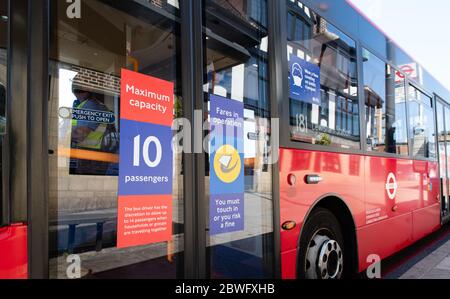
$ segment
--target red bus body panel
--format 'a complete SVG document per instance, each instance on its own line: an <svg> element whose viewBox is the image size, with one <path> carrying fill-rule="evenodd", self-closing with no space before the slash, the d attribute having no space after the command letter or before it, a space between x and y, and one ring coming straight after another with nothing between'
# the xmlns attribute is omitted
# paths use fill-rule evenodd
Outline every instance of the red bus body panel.
<svg viewBox="0 0 450 299"><path fill-rule="evenodd" d="M15 225L8 227L0 228L0 279L26 279L28 275L27 240L27 226L23 225Z"/></svg>
<svg viewBox="0 0 450 299"><path fill-rule="evenodd" d="M418 161L390 158L288 149L280 149L280 225L287 221L295 221L298 225L291 231L281 231L281 245L282 277L286 279L296 279L297 251L301 230L305 220L315 204L325 197L331 196L344 202L352 215L356 230L358 249L359 271L366 269L372 261L370 255L376 255L384 259L440 228L439 178L437 162ZM395 198L391 199L388 194L388 178L391 173L395 175L397 185ZM318 184L306 184L304 179L308 175L320 175L324 180ZM296 175L296 185L290 186L287 179L290 174Z"/></svg>

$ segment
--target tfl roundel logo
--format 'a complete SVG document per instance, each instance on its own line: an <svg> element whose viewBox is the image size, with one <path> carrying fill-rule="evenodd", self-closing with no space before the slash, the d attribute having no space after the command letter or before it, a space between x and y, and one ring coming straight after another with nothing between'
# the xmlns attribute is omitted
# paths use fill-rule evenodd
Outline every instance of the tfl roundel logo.
<svg viewBox="0 0 450 299"><path fill-rule="evenodd" d="M389 199L394 200L396 196L398 187L397 181L395 176L394 173L390 172L387 178L386 187L387 194L389 198Z"/></svg>

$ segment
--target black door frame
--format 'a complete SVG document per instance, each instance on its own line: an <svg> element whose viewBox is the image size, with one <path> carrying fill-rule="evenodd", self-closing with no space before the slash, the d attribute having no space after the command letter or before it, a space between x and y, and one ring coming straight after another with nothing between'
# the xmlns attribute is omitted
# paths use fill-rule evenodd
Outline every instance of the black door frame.
<svg viewBox="0 0 450 299"><path fill-rule="evenodd" d="M48 177L46 160L47 154L46 118L47 88L47 45L46 40L48 36L45 31L48 27L45 23L47 16L45 0L9 0L8 5L8 42L7 73L6 134L3 139L3 172L2 185L5 207L4 223L13 224L28 224L28 272L30 278L43 278L48 277L47 224L46 190Z"/></svg>
<svg viewBox="0 0 450 299"><path fill-rule="evenodd" d="M29 149L28 170L28 222L29 278L48 278L49 274L48 259L48 183L49 179L48 160L48 103L49 81L48 71L49 57L49 3L45 0L29 0L28 5L28 39L29 43L28 62L29 77L28 82L28 135Z"/></svg>
<svg viewBox="0 0 450 299"><path fill-rule="evenodd" d="M445 147L445 151L444 153L446 158L445 165L445 170L446 186L440 185L440 195L444 195L443 198L441 196L441 224L445 224L450 221L450 206L447 207L447 211L442 208L446 204L442 201L446 199L448 204L449 197L449 186L448 167L449 167L447 158L450 154L447 148L447 144L450 140L447 140L447 136L446 134ZM440 166L438 171L440 172L442 160L441 159L439 144L439 136L438 113L437 105L440 104L443 108L442 114L443 113L442 117L444 129L445 132L449 132L450 128L447 128L446 121L446 116L445 112L447 108L450 108L450 106L441 98L438 95L434 94L435 111L436 115L435 117L436 121L436 130L438 158L438 162ZM441 172L439 176L442 176ZM446 194L443 192L446 191Z"/></svg>
<svg viewBox="0 0 450 299"><path fill-rule="evenodd" d="M5 146L8 162L5 166L4 175L8 177L5 181L5 195L7 196L9 204L8 223L27 223L27 156L28 152L27 125L27 74L28 70L27 53L27 0L9 0L9 6L8 58L7 101L7 134L5 138Z"/></svg>
<svg viewBox="0 0 450 299"><path fill-rule="evenodd" d="M283 110L283 101L285 99L285 80L283 79L286 75L284 64L285 58L287 61L287 52L284 46L287 39L286 36L286 4L284 0L268 0L268 24L269 54L268 59L269 81L269 90L271 113L271 118L278 120L278 125L281 125L280 115ZM281 279L281 238L280 209L280 188L279 163L278 159L272 163L272 189L273 211L273 232L274 236L273 253L274 278ZM272 157L274 150L279 158L279 142L274 143L273 134L279 140L283 140L285 132L284 133L280 126L278 132L272 132Z"/></svg>
<svg viewBox="0 0 450 299"><path fill-rule="evenodd" d="M184 235L185 269L185 278L192 279L199 279L206 278L206 248L205 197L203 192L205 184L205 155L199 153L197 146L199 139L202 146L203 134L202 126L204 109L203 105L203 20L202 1L184 1L180 2L181 23L182 67L182 92L185 105L184 117L190 121L192 129L188 138L191 142L190 153L183 153L185 162L184 189L184 205L185 227ZM196 126L200 120L200 127Z"/></svg>
<svg viewBox="0 0 450 299"><path fill-rule="evenodd" d="M14 56L8 58L10 62L10 94L7 99L14 99L14 105L9 105L8 117L10 150L12 156L10 166L10 191L14 210L22 212L16 217L29 224L28 234L29 278L49 278L48 237L48 179L49 175L48 162L48 99L49 79L48 75L50 23L49 0L14 0L11 12L11 52L14 51ZM185 105L184 110L184 117L190 120L193 125L191 136L193 154L185 153L184 202L185 229L184 234L184 277L190 279L207 279L206 262L206 213L204 193L205 183L205 154L195 154L196 140L203 140L203 131L195 129L195 124L199 122L201 127L204 109L203 102L203 55L204 51L203 30L203 0L189 1L180 1L182 57L182 93ZM283 20L285 12L284 1L268 0L269 26L269 91L271 100L272 118L279 118L278 112L283 96L283 74L281 38L279 31L284 32ZM281 277L280 246L280 220L278 163L274 163L272 180L274 242L273 253L275 279ZM278 151L278 147L271 150Z"/></svg>
<svg viewBox="0 0 450 299"><path fill-rule="evenodd" d="M8 156L9 152L9 135L6 134L1 137L1 169L2 177L0 181L1 182L0 199L0 227L9 226L11 223L11 204L9 194L9 173L10 165ZM7 62L6 60L7 68L7 81L10 81L11 69L11 64L9 58L11 54L10 46L11 38L10 40L11 32L11 19L10 1L6 0L6 13L8 17L7 26L6 40ZM9 92L6 96L6 101L11 98ZM6 86L3 86L6 88L6 92L8 92L8 85L6 81ZM6 106L6 108L10 106L10 102L8 102ZM5 116L10 113L5 111ZM10 127L10 124L7 123L6 126ZM9 131L7 128L5 133Z"/></svg>

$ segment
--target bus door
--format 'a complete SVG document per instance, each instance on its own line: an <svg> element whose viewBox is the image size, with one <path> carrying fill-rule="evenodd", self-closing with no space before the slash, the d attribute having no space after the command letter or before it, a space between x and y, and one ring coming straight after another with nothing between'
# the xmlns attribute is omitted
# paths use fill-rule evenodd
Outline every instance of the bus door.
<svg viewBox="0 0 450 299"><path fill-rule="evenodd" d="M436 142L436 122L434 110L435 103L433 98L412 84L408 84L408 106L411 143L412 154L414 159L413 164L413 171L417 181L420 198L413 212L413 228L414 240L418 240L431 232L440 226L439 188L439 166L437 162L438 156ZM443 182L447 180L444 177Z"/></svg>
<svg viewBox="0 0 450 299"><path fill-rule="evenodd" d="M179 5L173 1L80 1L79 8L62 1L52 0L51 4L49 119L49 260L50 278L182 278L184 228L183 181L182 152L171 147L173 119L183 115L181 85ZM119 152L128 154L121 156L119 164Z"/></svg>

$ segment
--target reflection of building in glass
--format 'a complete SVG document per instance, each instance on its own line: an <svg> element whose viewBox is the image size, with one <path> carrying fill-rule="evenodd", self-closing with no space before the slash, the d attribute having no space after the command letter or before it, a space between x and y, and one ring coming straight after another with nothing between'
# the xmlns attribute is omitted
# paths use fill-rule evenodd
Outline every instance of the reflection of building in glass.
<svg viewBox="0 0 450 299"><path fill-rule="evenodd" d="M385 126L383 121L384 115L383 108L385 104L384 100L384 94L382 97L378 94L368 86L364 86L365 98L366 111L367 129L367 135L374 139L371 145L377 144L384 143L384 130Z"/></svg>
<svg viewBox="0 0 450 299"><path fill-rule="evenodd" d="M390 66L367 50L363 49L364 90L367 146L369 151L404 155L408 155L408 146L407 135L405 90L404 81L399 81L395 74L395 70Z"/></svg>
<svg viewBox="0 0 450 299"><path fill-rule="evenodd" d="M435 124L435 117L433 108L432 99L413 86L409 86L408 90L409 98L408 106L409 106L410 129L411 139L413 150L413 155L428 158L436 158L435 141L436 138L434 126L428 124Z"/></svg>

